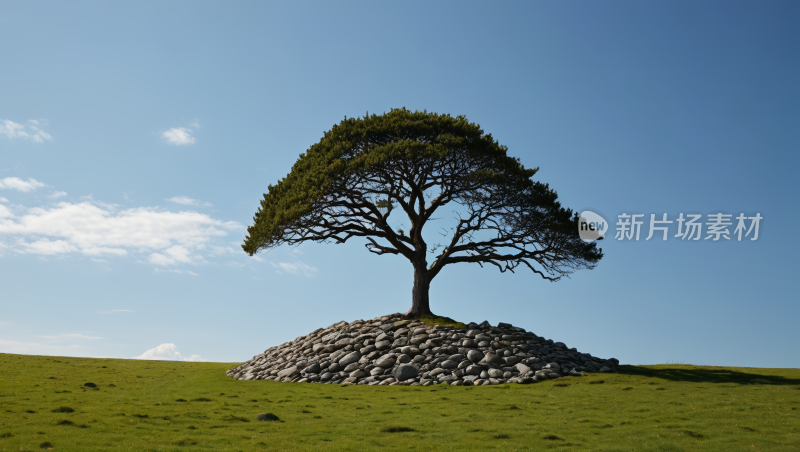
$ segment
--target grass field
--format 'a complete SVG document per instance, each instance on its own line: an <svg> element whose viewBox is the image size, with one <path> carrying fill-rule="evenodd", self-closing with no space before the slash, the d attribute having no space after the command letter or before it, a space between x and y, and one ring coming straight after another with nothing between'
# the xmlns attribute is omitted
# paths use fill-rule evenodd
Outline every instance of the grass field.
<svg viewBox="0 0 800 452"><path fill-rule="evenodd" d="M17 451L59 450L68 451L134 450L138 451L379 450L546 450L649 451L713 450L726 451L800 451L800 369L725 368L681 365L621 366L621 373L562 378L537 384L472 387L342 386L230 380L224 373L235 364L48 357L0 354L0 450ZM279 421L257 421L259 413L274 413Z"/></svg>

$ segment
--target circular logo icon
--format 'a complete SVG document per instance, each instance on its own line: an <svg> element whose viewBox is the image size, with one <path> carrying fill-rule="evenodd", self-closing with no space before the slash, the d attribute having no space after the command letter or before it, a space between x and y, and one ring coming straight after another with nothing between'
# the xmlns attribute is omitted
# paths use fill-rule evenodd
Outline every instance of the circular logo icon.
<svg viewBox="0 0 800 452"><path fill-rule="evenodd" d="M608 229L608 224L604 218L598 214L587 210L582 212L579 217L578 228L579 226L579 237L585 242L592 242L598 240L603 240L605 233Z"/></svg>

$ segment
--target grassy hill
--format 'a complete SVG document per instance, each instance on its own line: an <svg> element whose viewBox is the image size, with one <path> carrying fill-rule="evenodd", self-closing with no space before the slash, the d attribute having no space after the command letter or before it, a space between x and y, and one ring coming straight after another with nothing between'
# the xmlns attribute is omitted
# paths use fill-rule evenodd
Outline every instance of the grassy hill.
<svg viewBox="0 0 800 452"><path fill-rule="evenodd" d="M674 451L689 450L750 451L800 451L800 369L729 368L681 365L621 366L620 374L595 374L585 377L568 377L530 385L507 385L476 387L342 386L231 380L224 373L235 364L50 357L0 354L0 450L108 451L113 450L159 451L362 450L467 450ZM257 421L258 413L274 413L279 421Z"/></svg>

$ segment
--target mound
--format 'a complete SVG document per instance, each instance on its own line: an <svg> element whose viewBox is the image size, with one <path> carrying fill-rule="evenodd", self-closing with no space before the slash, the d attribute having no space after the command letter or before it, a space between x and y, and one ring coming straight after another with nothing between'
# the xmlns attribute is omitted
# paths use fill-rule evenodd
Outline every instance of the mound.
<svg viewBox="0 0 800 452"><path fill-rule="evenodd" d="M437 325L430 327L419 321L404 319L400 313L367 320L360 320L349 323L343 321L267 350L228 372L228 376L242 380L270 380L278 382L303 382L396 385L426 385L440 383L455 385L482 385L507 383L530 383L569 375L580 376L584 372L616 372L619 362L615 359L599 359L558 342L542 338L521 328L502 323L493 328L487 321L480 324L471 323L465 328Z"/></svg>

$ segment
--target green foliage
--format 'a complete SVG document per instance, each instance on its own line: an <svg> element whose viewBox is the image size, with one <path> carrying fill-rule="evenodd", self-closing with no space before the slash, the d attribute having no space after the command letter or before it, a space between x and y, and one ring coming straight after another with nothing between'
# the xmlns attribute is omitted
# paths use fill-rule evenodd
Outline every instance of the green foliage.
<svg viewBox="0 0 800 452"><path fill-rule="evenodd" d="M0 450L36 450L44 442L52 443L54 450L81 451L135 450L174 451L351 450L539 450L553 448L573 450L749 450L796 451L800 404L800 369L758 369L679 365L621 366L622 373L563 378L530 385L505 385L478 387L352 386L277 383L233 380L223 375L233 364L73 358L62 358L55 364L50 357L0 354ZM74 413L51 413L53 405L77 407ZM262 413L274 413L279 422L255 422ZM100 390L79 390L85 381L96 381ZM212 397L210 402L174 402ZM56 425L67 417L72 424Z"/></svg>
<svg viewBox="0 0 800 452"><path fill-rule="evenodd" d="M457 321L451 318L443 316L433 315L424 315L419 317L418 321L419 320L426 324L427 326L431 327L435 325L446 326L450 326L456 328L466 328L466 324Z"/></svg>
<svg viewBox="0 0 800 452"><path fill-rule="evenodd" d="M344 119L301 155L289 174L275 185L270 185L250 226L242 248L250 255L285 244L294 245L307 241L343 243L353 237L366 238L369 251L378 254L392 254L405 256L422 275L421 298L426 304L428 285L445 265L457 263L491 264L504 272L522 266L551 281L582 268L592 269L602 257L602 250L579 239L576 214L560 205L556 193L548 185L531 180L539 168L527 169L490 135L464 117L408 110L392 109L386 114ZM421 231L437 209L456 203L461 212L443 242L428 248ZM394 207L410 221L409 229L390 227L387 219ZM429 266L426 255L429 251L436 254ZM481 236L480 231L487 231L491 239ZM430 314L426 310L414 315Z"/></svg>

